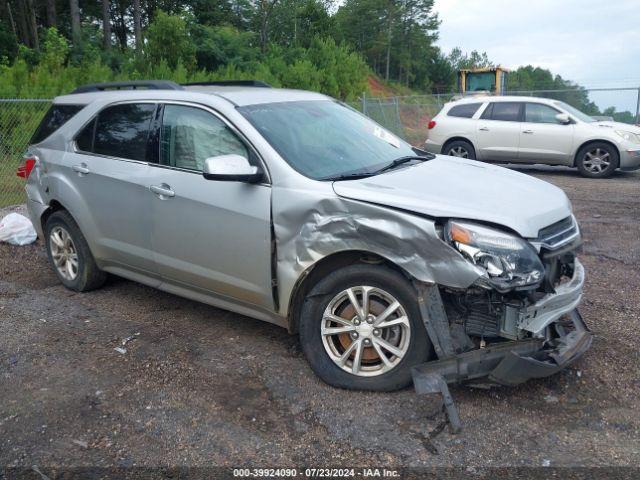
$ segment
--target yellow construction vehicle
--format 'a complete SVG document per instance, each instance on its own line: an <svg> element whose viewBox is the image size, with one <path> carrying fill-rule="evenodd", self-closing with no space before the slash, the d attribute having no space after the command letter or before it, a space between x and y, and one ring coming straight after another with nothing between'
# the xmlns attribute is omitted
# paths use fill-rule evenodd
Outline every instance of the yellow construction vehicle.
<svg viewBox="0 0 640 480"><path fill-rule="evenodd" d="M495 67L481 68L463 69L458 71L458 90L461 95L485 94L487 93L499 95L505 92L508 69L498 66Z"/></svg>

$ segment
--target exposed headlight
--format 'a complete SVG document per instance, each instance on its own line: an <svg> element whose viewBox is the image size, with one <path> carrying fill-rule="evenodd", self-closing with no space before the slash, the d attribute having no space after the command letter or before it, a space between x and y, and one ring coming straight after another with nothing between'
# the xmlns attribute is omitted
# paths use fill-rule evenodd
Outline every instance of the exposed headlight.
<svg viewBox="0 0 640 480"><path fill-rule="evenodd" d="M506 291L518 287L533 285L538 283L544 278L544 268L534 248L526 240L499 230L472 223L451 220L447 224L445 230L446 239L467 259L484 270L485 274L481 282L500 291Z"/></svg>
<svg viewBox="0 0 640 480"><path fill-rule="evenodd" d="M635 133L626 131L616 130L615 133L619 136L623 138L623 139L632 143L640 144L640 135L639 135Z"/></svg>

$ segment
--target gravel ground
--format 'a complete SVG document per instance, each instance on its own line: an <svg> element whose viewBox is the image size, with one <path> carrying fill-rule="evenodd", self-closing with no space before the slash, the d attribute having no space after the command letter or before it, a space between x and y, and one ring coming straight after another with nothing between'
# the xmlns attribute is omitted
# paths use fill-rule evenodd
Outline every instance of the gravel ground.
<svg viewBox="0 0 640 480"><path fill-rule="evenodd" d="M461 434L432 433L443 420L437 400L417 397L411 390L384 394L340 391L324 385L312 373L300 351L296 338L277 327L167 294L123 279L111 278L105 288L83 295L63 289L48 266L42 243L20 248L0 243L0 466L50 469L71 467L190 466L351 466L384 465L392 467L461 466L474 473L485 467L526 466L640 466L640 382L637 340L640 321L640 173L615 175L611 180L586 180L569 170L532 167L524 171L562 187L571 198L585 238L583 259L588 275L581 313L596 335L592 349L578 363L558 375L514 388L500 388L487 391L458 387L451 389L465 427ZM137 334L123 355L113 350L124 338Z"/></svg>

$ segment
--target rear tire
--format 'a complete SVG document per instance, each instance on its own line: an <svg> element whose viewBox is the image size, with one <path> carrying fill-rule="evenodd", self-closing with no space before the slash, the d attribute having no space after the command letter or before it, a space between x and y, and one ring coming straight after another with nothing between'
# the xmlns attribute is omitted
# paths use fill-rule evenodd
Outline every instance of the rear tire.
<svg viewBox="0 0 640 480"><path fill-rule="evenodd" d="M314 372L324 381L333 386L348 389L380 391L391 391L406 387L412 382L411 367L427 361L434 353L426 332L417 303L415 290L405 277L391 269L380 265L356 264L337 270L316 284L305 299L301 311L299 335L302 349ZM359 315L349 294L350 289L362 311ZM385 318L380 313L395 306L394 300L399 306ZM345 333L327 333L338 327L345 328ZM339 317L339 323L327 319L329 314ZM340 356L346 357L345 363L340 365ZM357 367L354 373L357 358Z"/></svg>
<svg viewBox="0 0 640 480"><path fill-rule="evenodd" d="M101 287L107 278L107 274L99 269L86 241L73 217L66 211L60 210L55 212L47 219L44 230L46 248L50 264L62 284L69 289L81 292L89 291Z"/></svg>
<svg viewBox="0 0 640 480"><path fill-rule="evenodd" d="M576 165L581 175L590 178L605 178L612 175L619 165L619 155L616 149L607 143L601 142L595 142L584 146L579 151L576 157Z"/></svg>
<svg viewBox="0 0 640 480"><path fill-rule="evenodd" d="M448 143L443 147L442 153L445 155L476 160L476 155L475 150L473 146L470 142L462 140L455 140Z"/></svg>

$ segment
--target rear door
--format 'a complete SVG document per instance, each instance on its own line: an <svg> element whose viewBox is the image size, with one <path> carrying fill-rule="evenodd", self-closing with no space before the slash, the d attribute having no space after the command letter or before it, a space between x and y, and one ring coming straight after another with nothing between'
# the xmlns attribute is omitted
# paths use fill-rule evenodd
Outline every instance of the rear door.
<svg viewBox="0 0 640 480"><path fill-rule="evenodd" d="M479 159L506 162L517 162L522 120L523 102L490 102L480 116L477 122L476 141Z"/></svg>
<svg viewBox="0 0 640 480"><path fill-rule="evenodd" d="M164 282L179 287L195 288L222 298L229 298L253 305L273 309L271 274L271 189L269 184L250 184L238 182L206 180L201 173L205 158L228 154L238 154L258 163L257 155L240 134L223 118L211 110L192 105L176 104L165 104L161 114L162 120L160 132L160 162L153 167L148 186L151 190L153 228L152 243L158 268Z"/></svg>
<svg viewBox="0 0 640 480"><path fill-rule="evenodd" d="M519 151L520 162L525 162L555 164L571 164L574 132L574 124L562 124L554 117L561 112L548 105L534 102L525 103L524 121L521 125L521 131Z"/></svg>
<svg viewBox="0 0 640 480"><path fill-rule="evenodd" d="M75 149L65 157L65 163L70 170L67 176L72 185L86 205L87 214L78 220L94 251L94 255L106 265L115 269L122 268L149 276L154 276L156 271L150 240L151 222L149 193L147 187L150 172L147 157L150 128L157 105L152 102L120 103L106 107L78 133L75 139Z"/></svg>

